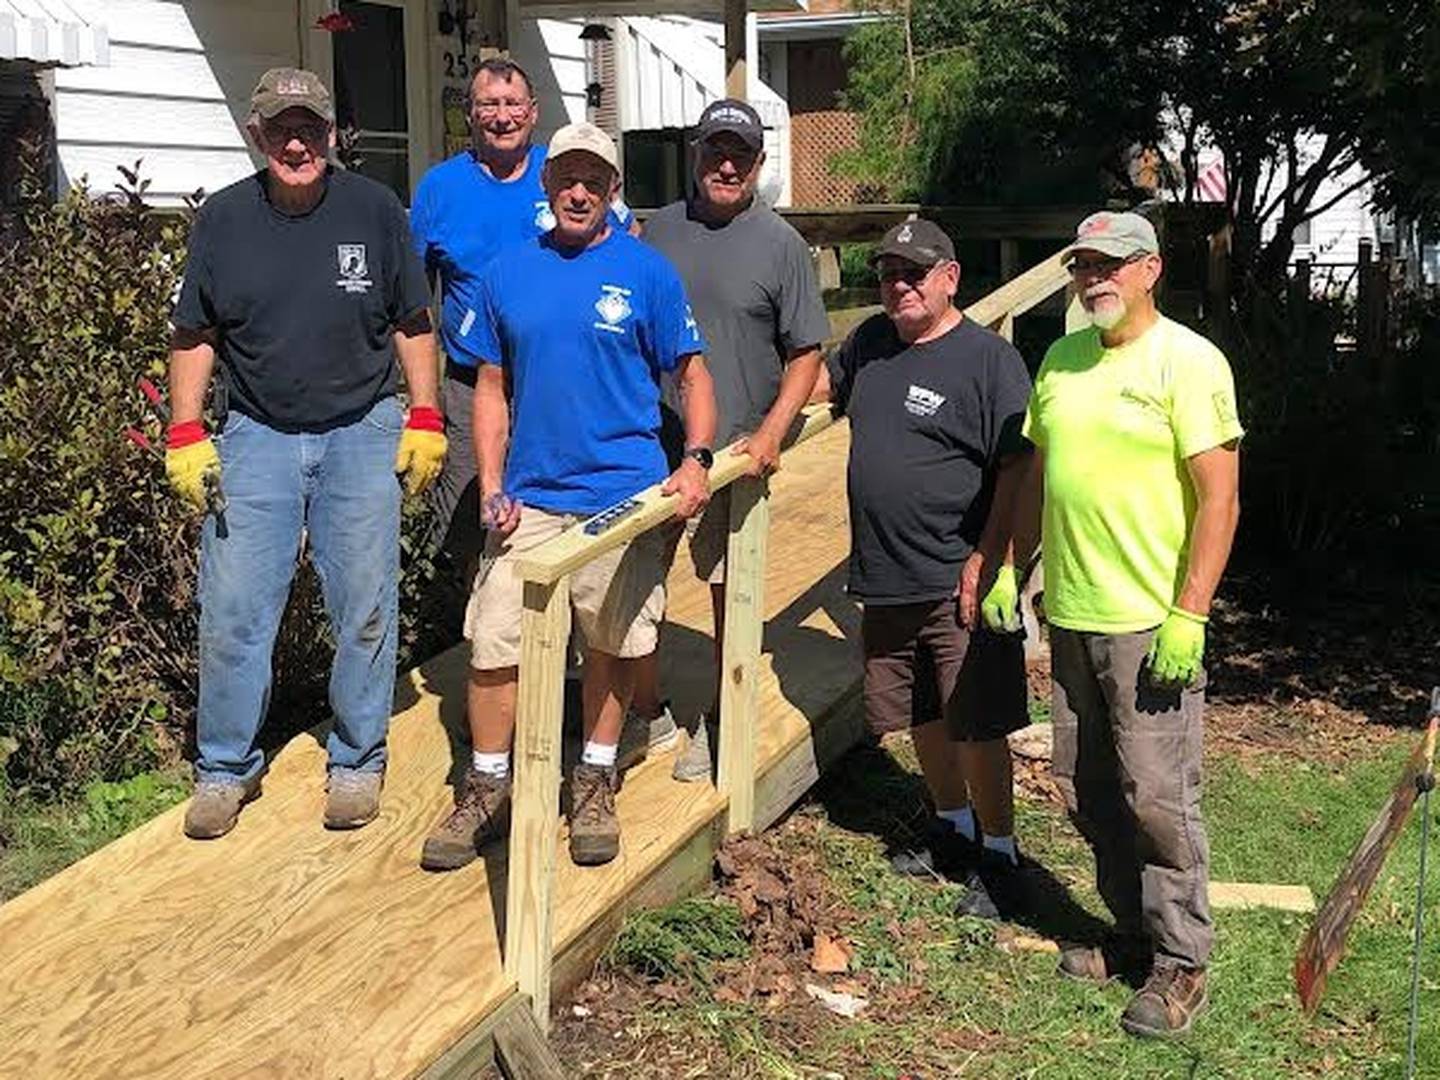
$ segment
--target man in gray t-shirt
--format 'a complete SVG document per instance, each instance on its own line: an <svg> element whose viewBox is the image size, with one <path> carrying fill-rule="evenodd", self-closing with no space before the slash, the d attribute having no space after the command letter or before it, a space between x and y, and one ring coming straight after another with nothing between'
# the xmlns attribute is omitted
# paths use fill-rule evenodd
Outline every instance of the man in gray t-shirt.
<svg viewBox="0 0 1440 1080"><path fill-rule="evenodd" d="M719 417L716 446L721 448L738 438L751 461L750 476L767 476L778 468L781 440L812 393L821 365L820 344L830 331L808 248L797 232L754 195L764 161L763 128L757 113L745 102L725 98L708 106L701 115L696 145L695 195L662 208L646 224L643 237L676 265L707 343ZM718 671L724 608L724 557L728 535L729 491L720 492L691 530L690 547L697 575L710 583L715 621ZM651 743L674 725L659 697L657 668L653 657L639 668L631 725L650 723ZM674 766L676 779L699 780L709 778L713 707ZM643 744L637 734L627 741L638 750ZM679 412L672 390L667 404Z"/></svg>

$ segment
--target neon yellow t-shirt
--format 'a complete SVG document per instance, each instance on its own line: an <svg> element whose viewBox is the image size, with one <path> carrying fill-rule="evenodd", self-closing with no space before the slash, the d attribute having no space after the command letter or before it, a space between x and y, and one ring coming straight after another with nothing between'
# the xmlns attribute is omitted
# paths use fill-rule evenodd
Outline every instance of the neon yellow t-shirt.
<svg viewBox="0 0 1440 1080"><path fill-rule="evenodd" d="M1208 339L1165 317L1135 341L1107 350L1094 327L1068 335L1051 345L1037 375L1023 433L1044 451L1045 494L1042 527L1046 616L1055 625L1074 630L1125 634L1161 624L1183 585L1196 498L1185 459L1241 437L1243 430L1236 413L1233 377L1224 355Z"/></svg>

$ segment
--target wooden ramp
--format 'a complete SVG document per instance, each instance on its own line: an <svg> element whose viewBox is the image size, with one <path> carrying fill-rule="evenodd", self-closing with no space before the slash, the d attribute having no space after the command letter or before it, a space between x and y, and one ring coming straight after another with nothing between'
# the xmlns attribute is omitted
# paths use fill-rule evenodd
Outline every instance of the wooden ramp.
<svg viewBox="0 0 1440 1080"><path fill-rule="evenodd" d="M0 908L0 1077L387 1077L458 1072L479 1058L484 1019L514 994L500 963L506 879L504 852L446 876L424 873L416 865L423 836L451 799L448 783L457 773L466 656L462 646L401 680L391 734L391 759L381 818L356 833L326 833L322 828L324 749L310 734L295 738L274 760L262 798L247 809L234 833L219 841L198 844L181 838L182 807L174 809ZM847 534L844 481L848 429L837 425L789 454L773 484L758 755L757 828L771 823L814 781L821 760L850 744L857 728L858 636L858 613L842 592ZM710 785L675 783L668 754L630 770L619 797L622 854L606 868L577 869L561 847L556 869L555 984L560 989L580 977L631 906L662 901L705 880L723 822L723 800ZM710 694L709 598L682 552L671 578L670 628L662 645L664 677L680 718L690 718Z"/></svg>

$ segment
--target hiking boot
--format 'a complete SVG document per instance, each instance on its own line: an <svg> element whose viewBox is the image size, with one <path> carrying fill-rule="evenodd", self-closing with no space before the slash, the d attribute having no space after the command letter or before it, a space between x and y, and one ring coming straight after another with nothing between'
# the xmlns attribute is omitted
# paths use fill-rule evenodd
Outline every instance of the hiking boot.
<svg viewBox="0 0 1440 1080"><path fill-rule="evenodd" d="M485 845L503 837L508 833L511 809L511 780L482 773L472 768L456 786L454 809L435 827L425 841L422 849L421 866L432 871L460 868L473 861Z"/></svg>
<svg viewBox="0 0 1440 1080"><path fill-rule="evenodd" d="M713 736L710 729L715 724L707 713L700 713L694 732L690 736L687 746L677 757L672 769L672 778L682 782L696 782L710 780L713 774L712 740L718 741L718 729Z"/></svg>
<svg viewBox="0 0 1440 1080"><path fill-rule="evenodd" d="M960 834L948 820L932 816L925 824L923 837L918 846L899 851L891 859L891 869L903 876L932 878L963 874L975 865L979 857L979 843Z"/></svg>
<svg viewBox="0 0 1440 1080"><path fill-rule="evenodd" d="M384 771L360 771L343 768L332 768L327 779L327 800L324 815L324 827L333 830L344 830L362 827L378 816Z"/></svg>
<svg viewBox="0 0 1440 1080"><path fill-rule="evenodd" d="M1099 945L1068 945L1062 948L1056 972L1067 979L1104 985L1117 979L1137 979L1145 975L1152 963L1152 951L1146 939L1129 935L1111 935Z"/></svg>
<svg viewBox="0 0 1440 1080"><path fill-rule="evenodd" d="M260 779L258 775L249 782L202 778L198 780L184 820L184 834L193 839L212 839L221 837L233 829L237 822L241 808L260 795Z"/></svg>
<svg viewBox="0 0 1440 1080"><path fill-rule="evenodd" d="M653 718L645 718L632 709L627 711L618 746L616 768L623 771L644 760L651 754L660 754L673 748L679 743L679 731L674 721L669 702L664 702L659 714Z"/></svg>
<svg viewBox="0 0 1440 1080"><path fill-rule="evenodd" d="M618 786L617 768L592 765L581 762L575 766L569 782L570 855L576 865L597 865L608 863L618 854L620 837L618 818L615 809L615 793Z"/></svg>
<svg viewBox="0 0 1440 1080"><path fill-rule="evenodd" d="M1168 1038L1182 1035L1189 1031L1195 1018L1206 1008L1208 1001L1206 972L1204 968L1188 968L1172 963L1157 966L1141 989L1132 999L1121 1016L1120 1025L1130 1034L1143 1037Z"/></svg>

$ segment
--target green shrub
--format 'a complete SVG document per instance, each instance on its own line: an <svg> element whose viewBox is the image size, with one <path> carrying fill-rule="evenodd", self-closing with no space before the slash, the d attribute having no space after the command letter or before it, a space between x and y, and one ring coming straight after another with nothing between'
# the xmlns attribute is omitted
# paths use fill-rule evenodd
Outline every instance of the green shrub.
<svg viewBox="0 0 1440 1080"><path fill-rule="evenodd" d="M158 419L141 424L147 407L136 386L140 376L162 379L168 354L168 318L184 260L189 214L161 215L144 203L145 183L124 169L125 184L107 197L74 189L56 202L29 200L15 237L0 249L0 415L0 794L70 795L96 780L116 780L177 760L193 721L197 678L195 583L198 548L197 523L173 500L159 460L125 440L127 426L143 427L155 445L164 445ZM298 578L276 647L271 742L324 718L329 649L319 591L305 573ZM412 663L424 628L413 612L431 570L418 545L427 525L422 508L407 508L401 663Z"/></svg>

